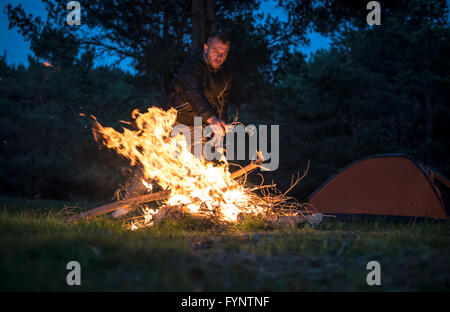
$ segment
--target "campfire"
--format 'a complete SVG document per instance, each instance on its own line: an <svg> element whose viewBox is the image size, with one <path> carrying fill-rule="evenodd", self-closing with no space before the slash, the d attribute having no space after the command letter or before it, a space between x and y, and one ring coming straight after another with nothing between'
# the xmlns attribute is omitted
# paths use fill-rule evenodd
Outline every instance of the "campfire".
<svg viewBox="0 0 450 312"><path fill-rule="evenodd" d="M129 199L121 200L69 217L68 222L111 212L132 205L141 205L141 212L139 216L133 218L128 225L132 230L152 225L166 216L176 213L207 217L219 222L237 222L246 216L260 215L273 222L284 223L297 223L303 221L317 223L318 214L314 214L314 208L307 204L303 204L286 195L301 179L300 175L291 181L291 186L288 191L282 193L277 189L275 184L263 185L251 188L245 186L248 173L261 166L263 161L262 154L258 152L258 159L230 174L229 164L224 155L216 162L208 161L203 157L196 157L191 153L184 136L180 134L172 136L171 132L176 120L177 112L174 108L167 111L152 106L144 114L135 109L132 113L135 129L123 128L123 132L119 132L112 128L101 126L93 115L93 133L96 140L129 160L132 166L138 165L143 168L144 177L141 182L147 187L148 194ZM156 201L157 208L150 209L142 204Z"/></svg>

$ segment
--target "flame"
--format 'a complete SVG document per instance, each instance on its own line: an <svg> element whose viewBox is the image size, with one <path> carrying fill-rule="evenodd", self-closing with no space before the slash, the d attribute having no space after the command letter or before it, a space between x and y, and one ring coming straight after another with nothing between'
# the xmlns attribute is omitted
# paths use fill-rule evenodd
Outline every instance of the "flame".
<svg viewBox="0 0 450 312"><path fill-rule="evenodd" d="M250 198L244 187L230 177L227 163L224 156L218 164L205 160L204 157L198 158L193 155L187 145L185 138L182 134L171 136L171 131L176 119L177 111L172 108L168 112L152 106L144 114L135 109L132 114L137 130L123 129L123 133L109 127L103 127L95 121L95 128L101 135L104 144L130 160L132 166L138 163L144 167L144 178L141 182L151 190L151 185L145 180L153 180L164 189L171 190L170 198L166 201L165 205L178 205L186 207L188 211L195 214L204 211L212 212L224 221L236 221L239 212L247 212L260 213L263 208L250 204ZM153 210L148 209L144 211L146 223L151 224L153 216L157 213ZM133 224L131 229L136 229L137 225Z"/></svg>
<svg viewBox="0 0 450 312"><path fill-rule="evenodd" d="M153 186L145 181L143 178L141 181L143 184L147 189L147 191L151 191L153 188Z"/></svg>
<svg viewBox="0 0 450 312"><path fill-rule="evenodd" d="M48 62L47 61L43 62L43 64L44 66L54 68L54 66Z"/></svg>

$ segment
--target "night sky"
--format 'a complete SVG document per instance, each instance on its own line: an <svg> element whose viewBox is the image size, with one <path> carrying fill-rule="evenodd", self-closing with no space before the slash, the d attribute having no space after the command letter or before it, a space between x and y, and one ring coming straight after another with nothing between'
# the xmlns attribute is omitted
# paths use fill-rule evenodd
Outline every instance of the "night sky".
<svg viewBox="0 0 450 312"><path fill-rule="evenodd" d="M7 53L7 64L21 64L28 65L27 56L32 53L29 48L29 43L24 41L23 37L15 29L8 30L8 21L6 11L6 5L10 3L16 5L20 3L28 14L38 15L44 18L46 17L45 5L40 0L0 0L0 54ZM308 55L320 48L327 48L331 40L313 32L310 37L311 43L309 47L300 47L299 50ZM276 1L262 1L261 10L264 12L270 12L271 15L277 15L280 19L284 19L286 15L282 9L275 9ZM109 64L113 62L113 58L108 57L96 61L96 65ZM125 70L131 70L126 60L119 66ZM83 1L79 0L82 7Z"/></svg>

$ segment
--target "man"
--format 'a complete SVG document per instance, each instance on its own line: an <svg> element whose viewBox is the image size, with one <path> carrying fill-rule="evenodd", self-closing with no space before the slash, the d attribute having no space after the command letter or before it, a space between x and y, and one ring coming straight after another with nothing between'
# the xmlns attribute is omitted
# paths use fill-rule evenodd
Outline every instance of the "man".
<svg viewBox="0 0 450 312"><path fill-rule="evenodd" d="M210 35L202 50L190 55L184 62L171 88L167 97L163 102L163 108L168 109L172 107L177 110L177 119L176 123L190 127L191 136L190 140L191 144L191 152L193 152L194 145L201 142L194 142L194 117L201 117L202 121L201 125L202 129L209 124L214 133L214 136L211 143L214 145L220 144L227 130L225 120L227 116L227 103L230 92L232 79L231 71L223 65L228 55L231 43L227 36L217 32ZM138 169L132 180L127 192L126 198L129 198L145 194L146 188L141 181L143 174L142 170ZM117 210L113 215L115 217L123 216L134 208L130 208ZM201 141L203 146L204 140Z"/></svg>
<svg viewBox="0 0 450 312"><path fill-rule="evenodd" d="M188 126L193 129L195 117L202 117L202 126L210 125L215 135L215 140L214 145L219 143L226 131L226 126L225 122L227 111L227 102L231 87L232 78L231 71L224 66L230 47L230 41L224 34L216 32L210 35L207 41L203 46L203 50L188 57L183 64L164 104L165 109L172 107L177 109L177 123Z"/></svg>

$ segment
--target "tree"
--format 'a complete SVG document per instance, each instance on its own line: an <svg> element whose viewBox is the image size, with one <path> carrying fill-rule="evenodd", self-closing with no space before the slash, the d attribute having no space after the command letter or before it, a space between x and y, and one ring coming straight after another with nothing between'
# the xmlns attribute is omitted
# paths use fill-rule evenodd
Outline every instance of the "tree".
<svg viewBox="0 0 450 312"><path fill-rule="evenodd" d="M194 53L196 50L201 49L207 38L209 34L217 31L217 22L215 8L215 0L192 0L191 10L192 12L192 36L191 53Z"/></svg>

